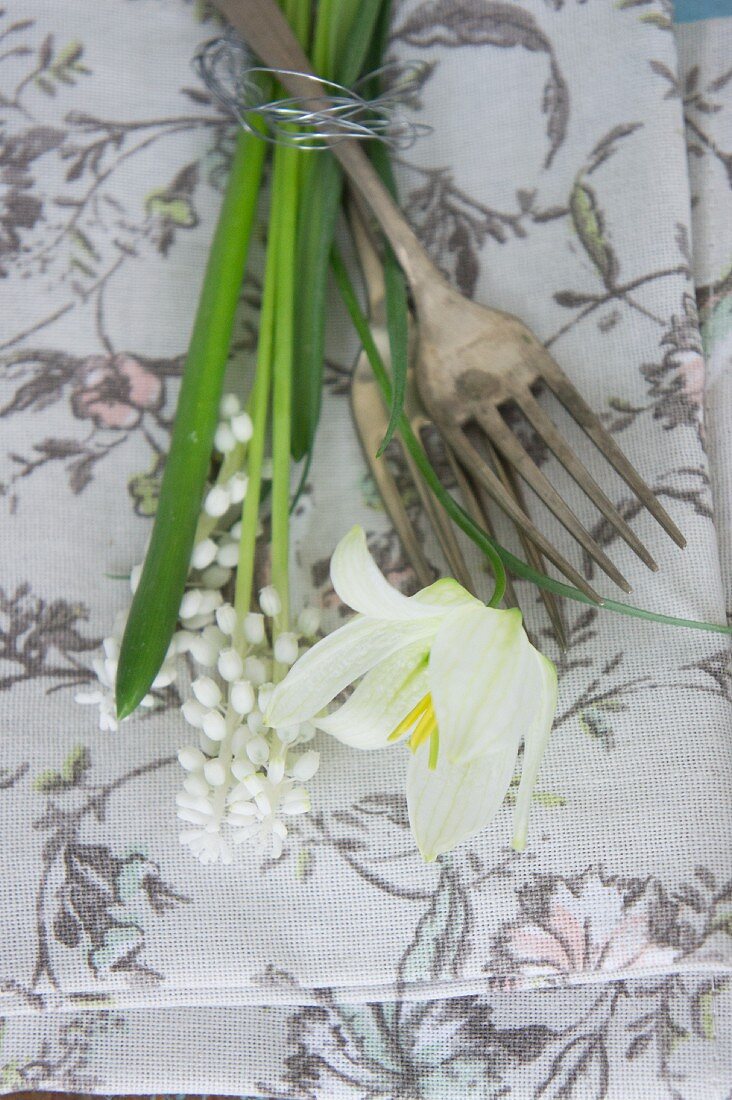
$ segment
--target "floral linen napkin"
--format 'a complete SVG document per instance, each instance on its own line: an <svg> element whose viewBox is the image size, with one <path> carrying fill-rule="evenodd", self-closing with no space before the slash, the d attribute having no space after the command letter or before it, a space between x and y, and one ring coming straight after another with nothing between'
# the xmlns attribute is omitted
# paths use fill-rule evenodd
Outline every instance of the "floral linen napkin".
<svg viewBox="0 0 732 1100"><path fill-rule="evenodd" d="M122 576L141 558L150 523L184 353L231 142L231 129L189 67L197 46L221 31L205 8L180 0L37 1L3 13L0 263L3 523L0 816L3 833L0 946L1 1080L5 1091L28 1087L101 1092L206 1092L299 1098L630 1097L726 1098L732 1085L732 1005L730 680L725 640L566 606L570 650L556 656L561 676L558 720L542 773L526 855L510 852L507 815L451 856L425 866L415 854L405 821L403 759L396 753L359 755L325 740L313 802L284 858L264 864L246 851L231 868L200 866L178 842L174 798L182 780L175 752L187 739L174 690L153 714L104 735L73 694L91 681L94 650L129 596ZM393 52L428 64L413 112L431 127L398 165L403 206L435 258L466 294L521 315L549 345L685 531L690 546L682 553L642 513L596 454L582 455L659 558L661 573L650 575L600 523L595 529L634 584L634 603L696 619L723 620L730 575L730 259L730 21L688 25L678 32L682 65L665 4L409 0L394 11ZM360 521L387 576L408 589L414 579L369 482L350 422L347 395L355 345L336 316L328 356L326 407L308 491L296 517L294 564L299 602L318 601L335 625L341 614L327 580L327 557L347 526ZM249 280L235 347L242 361L251 353L259 284ZM552 647L535 591L520 588L528 624ZM561 484L561 472L540 452L546 471Z"/></svg>

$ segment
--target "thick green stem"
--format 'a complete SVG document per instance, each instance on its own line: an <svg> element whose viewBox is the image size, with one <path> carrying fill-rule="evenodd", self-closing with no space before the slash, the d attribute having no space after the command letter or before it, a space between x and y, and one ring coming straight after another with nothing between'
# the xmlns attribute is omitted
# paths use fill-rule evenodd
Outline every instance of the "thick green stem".
<svg viewBox="0 0 732 1100"><path fill-rule="evenodd" d="M298 154L296 150L278 147L275 154L275 174L278 184L276 279L276 321L274 345L272 419L272 455L273 459L271 547L272 561L272 581L280 596L282 609L276 623L277 634L289 628L289 524L290 502L290 448L292 401L293 329L293 304L295 289L295 254L297 234L298 180Z"/></svg>
<svg viewBox="0 0 732 1100"><path fill-rule="evenodd" d="M251 398L252 437L249 443L248 485L242 511L242 523L236 579L235 597L236 627L233 641L236 648L243 652L245 645L243 630L244 617L250 612L261 494L262 472L267 431L273 355L276 294L278 227L276 213L278 209L278 179L274 176L271 196L268 245L260 320L256 372Z"/></svg>

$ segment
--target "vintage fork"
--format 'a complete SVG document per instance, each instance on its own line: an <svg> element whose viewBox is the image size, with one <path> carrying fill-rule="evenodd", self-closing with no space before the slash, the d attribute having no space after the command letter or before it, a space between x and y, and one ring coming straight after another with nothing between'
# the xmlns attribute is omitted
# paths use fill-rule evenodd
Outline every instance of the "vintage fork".
<svg viewBox="0 0 732 1100"><path fill-rule="evenodd" d="M351 401L354 420L365 457L386 510L421 586L428 586L434 579L433 570L426 557L386 457L376 455L387 428L388 414L366 353L361 350L352 376ZM390 357L386 320L383 265L356 203L350 203L349 220L366 288L370 326L375 343L388 370ZM480 595L455 535L454 527L426 483L408 450L402 447L401 453L424 510L453 576L471 593ZM465 507L479 526L494 534L490 518L469 478L446 444L444 448ZM414 387L412 373L410 368L405 397L405 413L416 436L421 439L431 425ZM566 649L566 636L561 614L555 597L547 590L539 589L559 644ZM523 549L534 568L543 572L543 561L537 549L519 529ZM491 461L509 491L518 494L499 458L494 454ZM505 601L508 606L520 606L511 581L507 576ZM410 327L410 348L414 349L413 331Z"/></svg>
<svg viewBox="0 0 732 1100"><path fill-rule="evenodd" d="M629 592L630 585L522 446L501 415L501 408L508 402L515 403L538 434L619 535L651 569L658 569L653 557L559 432L532 392L536 382L545 383L678 546L686 545L682 533L539 339L516 316L476 304L451 287L435 267L357 142L325 136L333 153L372 212L393 249L411 287L418 322L419 344L415 378L423 403L441 435L478 483L568 578L594 600L601 600L585 579L538 530L485 459L465 429L476 425L592 558L620 587ZM278 70L278 80L292 94L311 103L325 94L275 0L214 0L265 64Z"/></svg>

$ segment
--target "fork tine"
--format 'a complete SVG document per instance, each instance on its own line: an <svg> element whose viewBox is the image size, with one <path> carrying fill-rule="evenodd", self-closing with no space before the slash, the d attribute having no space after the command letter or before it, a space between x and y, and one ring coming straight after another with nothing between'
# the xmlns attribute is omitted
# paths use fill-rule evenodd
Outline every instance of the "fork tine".
<svg viewBox="0 0 732 1100"><path fill-rule="evenodd" d="M565 374L548 353L537 357L536 366L542 377L565 407L618 473L635 493L649 511L679 547L685 548L686 539L645 481L641 477Z"/></svg>
<svg viewBox="0 0 732 1100"><path fill-rule="evenodd" d="M613 581L627 592L631 590L629 584L601 548L585 529L563 499L536 465L495 408L484 402L475 412L476 418L498 450L503 454L551 511Z"/></svg>
<svg viewBox="0 0 732 1100"><path fill-rule="evenodd" d="M512 469L504 463L490 442L486 439L486 445L492 462L501 481L512 494L523 509L528 514L522 490ZM539 591L561 649L567 650L568 644L564 623L558 603L553 593L541 587ZM524 532L518 529L519 538L530 565L539 572L546 573L545 565L541 552Z"/></svg>
<svg viewBox="0 0 732 1100"><path fill-rule="evenodd" d="M479 527L483 527L492 538L496 537L494 526L487 511L482 505L468 476L451 448L445 444L445 451L465 507L473 520ZM520 609L520 605L510 576L507 573L504 600L506 606Z"/></svg>
<svg viewBox="0 0 732 1100"><path fill-rule="evenodd" d="M453 526L444 510L437 502L408 450L403 447L403 453L409 470L420 497L424 510L433 529L453 575L457 581L473 595L477 595L474 583L455 535ZM432 423L424 417L419 415L412 418L411 426L414 433L420 440L423 429Z"/></svg>
<svg viewBox="0 0 732 1100"><path fill-rule="evenodd" d="M573 451L563 438L552 420L527 388L516 399L521 410L539 435L558 459L605 517L644 563L654 571L658 571L658 565L642 542Z"/></svg>
<svg viewBox="0 0 732 1100"><path fill-rule="evenodd" d="M359 369L361 365L360 359L352 381L351 401L353 414L364 455L387 513L400 539L408 559L416 574L421 588L430 585L434 579L434 572L423 553L415 530L409 518L395 480L384 457L377 458L376 454L387 425L387 419L382 401L373 379L365 379Z"/></svg>
<svg viewBox="0 0 732 1100"><path fill-rule="evenodd" d="M595 603L602 605L602 599L585 579L552 545L533 523L502 484L495 473L457 425L445 420L440 420L439 429L460 460L471 470L486 491L512 520L519 527L525 531L546 556L569 580Z"/></svg>

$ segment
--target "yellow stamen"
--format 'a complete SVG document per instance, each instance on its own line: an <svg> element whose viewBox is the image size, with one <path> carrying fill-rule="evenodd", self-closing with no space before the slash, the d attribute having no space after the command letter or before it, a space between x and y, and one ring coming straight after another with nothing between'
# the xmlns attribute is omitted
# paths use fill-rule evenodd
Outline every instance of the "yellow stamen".
<svg viewBox="0 0 732 1100"><path fill-rule="evenodd" d="M414 752L431 736L436 727L436 719L431 705L420 719L409 740L409 747Z"/></svg>
<svg viewBox="0 0 732 1100"><path fill-rule="evenodd" d="M439 750L439 732L436 724L430 736L430 746L428 762L428 768L431 770L435 770L437 766Z"/></svg>
<svg viewBox="0 0 732 1100"><path fill-rule="evenodd" d="M431 697L428 692L406 716L397 726L393 732L388 737L388 741L395 741L401 738L428 709L431 709Z"/></svg>

